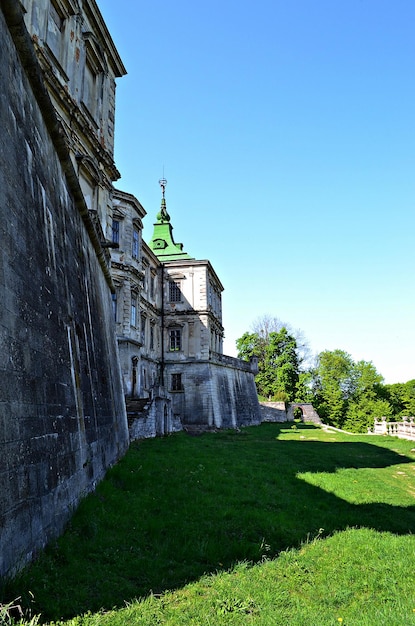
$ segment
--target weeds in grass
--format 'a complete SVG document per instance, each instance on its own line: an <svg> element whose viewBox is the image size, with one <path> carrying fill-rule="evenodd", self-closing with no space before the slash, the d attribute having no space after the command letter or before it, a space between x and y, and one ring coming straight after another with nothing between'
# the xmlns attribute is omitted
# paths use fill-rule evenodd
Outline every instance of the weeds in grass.
<svg viewBox="0 0 415 626"><path fill-rule="evenodd" d="M40 619L40 614L27 619L20 603L21 598L20 597L12 601L4 604L0 603L0 626L38 626Z"/></svg>

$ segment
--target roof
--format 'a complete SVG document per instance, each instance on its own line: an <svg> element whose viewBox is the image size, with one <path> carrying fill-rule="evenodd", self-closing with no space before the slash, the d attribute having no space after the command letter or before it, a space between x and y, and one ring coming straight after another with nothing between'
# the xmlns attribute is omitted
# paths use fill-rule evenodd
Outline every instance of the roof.
<svg viewBox="0 0 415 626"><path fill-rule="evenodd" d="M152 238L148 245L160 261L162 262L178 260L193 259L190 255L183 251L183 244L175 242L173 236L173 228L170 222L170 217L167 212L165 199L163 196L161 203L161 208L157 216Z"/></svg>

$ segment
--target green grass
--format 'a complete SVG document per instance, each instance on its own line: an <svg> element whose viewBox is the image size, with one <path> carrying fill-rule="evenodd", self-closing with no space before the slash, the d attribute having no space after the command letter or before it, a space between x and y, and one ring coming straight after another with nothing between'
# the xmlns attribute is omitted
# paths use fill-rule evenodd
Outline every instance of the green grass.
<svg viewBox="0 0 415 626"><path fill-rule="evenodd" d="M133 444L125 458L111 470L94 494L84 499L62 538L48 548L34 565L2 590L4 603L21 595L23 605L31 607L32 614L41 613L43 622L65 620L73 626L141 624L253 624L334 625L415 625L415 589L412 583L415 566L415 451L411 442L388 437L353 436L305 425L264 424L259 427L190 437L183 433Z"/></svg>

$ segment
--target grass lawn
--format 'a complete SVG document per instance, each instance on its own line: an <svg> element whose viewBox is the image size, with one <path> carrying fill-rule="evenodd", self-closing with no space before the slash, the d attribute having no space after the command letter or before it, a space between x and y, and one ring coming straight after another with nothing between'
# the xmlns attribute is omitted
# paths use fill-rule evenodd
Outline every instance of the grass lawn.
<svg viewBox="0 0 415 626"><path fill-rule="evenodd" d="M45 623L64 621L72 626L177 624L182 625L252 624L322 626L415 625L415 537L415 443L384 436L347 435L307 425L265 424L255 427L191 437L183 433L133 444L124 459L112 469L94 494L84 499L62 538L48 548L36 563L1 591L4 603L18 596Z"/></svg>

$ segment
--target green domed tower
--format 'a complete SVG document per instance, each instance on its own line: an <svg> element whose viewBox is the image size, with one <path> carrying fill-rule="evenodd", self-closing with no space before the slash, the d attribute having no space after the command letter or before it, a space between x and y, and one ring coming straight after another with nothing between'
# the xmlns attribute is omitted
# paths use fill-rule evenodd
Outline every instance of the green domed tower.
<svg viewBox="0 0 415 626"><path fill-rule="evenodd" d="M161 208L157 215L152 238L148 245L161 262L165 262L178 260L193 259L190 255L183 251L183 244L174 242L173 233L173 228L170 222L170 217L166 209L165 190L167 180L163 178L159 182L162 189L162 193Z"/></svg>

